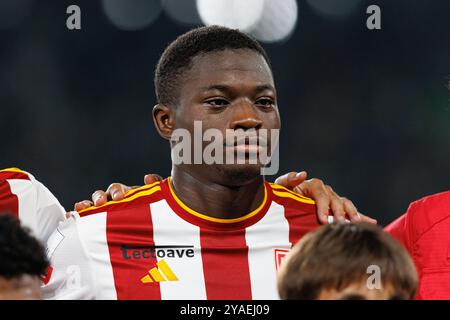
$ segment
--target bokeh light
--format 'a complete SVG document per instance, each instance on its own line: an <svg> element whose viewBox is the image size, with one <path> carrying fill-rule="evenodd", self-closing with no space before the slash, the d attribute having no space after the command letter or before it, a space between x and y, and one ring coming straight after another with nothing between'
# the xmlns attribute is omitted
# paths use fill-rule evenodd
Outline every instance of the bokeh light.
<svg viewBox="0 0 450 320"><path fill-rule="evenodd" d="M291 35L297 24L298 12L298 8L296 0L265 0L265 4L262 16L259 21L251 31L252 35L259 40L265 42L272 42L285 40Z"/></svg>
<svg viewBox="0 0 450 320"><path fill-rule="evenodd" d="M244 1L240 0L217 0L213 1L209 0L197 0L197 9L202 20L205 25L219 25L231 28L236 28L242 31L249 31L257 24L262 16L264 8L264 0L248 0Z"/></svg>

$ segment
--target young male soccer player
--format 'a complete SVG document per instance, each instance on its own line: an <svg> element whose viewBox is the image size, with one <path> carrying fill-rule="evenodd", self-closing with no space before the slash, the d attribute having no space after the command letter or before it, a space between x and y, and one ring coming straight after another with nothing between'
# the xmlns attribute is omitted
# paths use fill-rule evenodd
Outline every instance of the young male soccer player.
<svg viewBox="0 0 450 320"><path fill-rule="evenodd" d="M356 300L362 300L413 299L417 288L417 276L414 264L404 247L378 226L364 223L356 224L334 223L322 227L317 230L306 235L298 242L287 256L280 269L278 287L281 298L285 299Z"/></svg>
<svg viewBox="0 0 450 320"><path fill-rule="evenodd" d="M133 190L123 200L84 210L70 218L50 237L48 250L52 253L53 272L49 282L44 288L47 298L146 299L277 299L276 272L283 255L306 233L318 227L314 202L282 187L266 183L260 172L262 163L246 164L172 164L172 178ZM178 38L164 52L158 64L155 77L155 86L158 102L153 113L156 128L162 137L170 139L175 129L185 129L193 135L195 120L202 120L203 130L213 128L225 133L226 129L239 130L280 129L280 123L275 85L266 53L257 42L239 31L220 27L203 27L191 31ZM224 146L225 151L261 152L261 148L272 143L269 138L266 145ZM78 284L68 286L68 268L78 265Z"/></svg>

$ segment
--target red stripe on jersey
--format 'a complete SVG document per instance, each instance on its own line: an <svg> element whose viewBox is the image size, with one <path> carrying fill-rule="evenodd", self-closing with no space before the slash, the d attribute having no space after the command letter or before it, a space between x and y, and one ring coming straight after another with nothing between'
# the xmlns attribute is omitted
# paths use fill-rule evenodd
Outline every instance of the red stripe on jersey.
<svg viewBox="0 0 450 320"><path fill-rule="evenodd" d="M107 218L107 239L117 295L117 299L153 299L157 300L161 299L160 287L158 282L144 283L140 280L150 273L148 271L156 266L157 260L150 252L151 248L155 246L153 238L153 225L147 196L147 202L140 205L133 204L127 209L123 208L108 213Z"/></svg>
<svg viewBox="0 0 450 320"><path fill-rule="evenodd" d="M0 180L0 214L7 213L11 214L18 218L18 214L19 209L18 198L16 195L11 192L11 189L9 183L5 180Z"/></svg>
<svg viewBox="0 0 450 320"><path fill-rule="evenodd" d="M45 275L41 276L41 279L45 286L46 285L49 283L49 282L51 278L53 272L53 268L52 266L48 266L47 270Z"/></svg>
<svg viewBox="0 0 450 320"><path fill-rule="evenodd" d="M1 170L0 173L0 180L16 179L25 180L30 180L29 176L24 172L18 171L9 171L6 169L5 171Z"/></svg>
<svg viewBox="0 0 450 320"><path fill-rule="evenodd" d="M0 171L0 213L8 213L13 214L17 219L19 214L19 206L18 197L12 193L10 186L7 180L17 179L24 180L30 180L29 176L25 172L9 171Z"/></svg>
<svg viewBox="0 0 450 320"><path fill-rule="evenodd" d="M274 201L281 205L283 205L285 209L285 217L288 222L289 226L289 240L292 244L293 247L305 234L318 228L320 224L317 218L317 213L315 205L313 204L302 203L302 202L289 198L281 197L274 194Z"/></svg>
<svg viewBox="0 0 450 320"><path fill-rule="evenodd" d="M245 240L245 229L229 231L219 231L211 229L205 229L201 228L200 233L201 250L207 299L243 299L247 300L252 299L250 275L248 257L248 247Z"/></svg>

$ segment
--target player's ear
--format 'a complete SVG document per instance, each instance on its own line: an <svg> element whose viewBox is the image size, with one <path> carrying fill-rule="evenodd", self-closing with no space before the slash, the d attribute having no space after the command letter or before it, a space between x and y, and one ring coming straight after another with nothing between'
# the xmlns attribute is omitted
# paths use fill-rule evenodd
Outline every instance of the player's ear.
<svg viewBox="0 0 450 320"><path fill-rule="evenodd" d="M153 120L156 128L161 137L165 139L170 140L173 131L174 125L174 119L175 113L174 115L173 109L166 105L162 104L158 104L153 107Z"/></svg>

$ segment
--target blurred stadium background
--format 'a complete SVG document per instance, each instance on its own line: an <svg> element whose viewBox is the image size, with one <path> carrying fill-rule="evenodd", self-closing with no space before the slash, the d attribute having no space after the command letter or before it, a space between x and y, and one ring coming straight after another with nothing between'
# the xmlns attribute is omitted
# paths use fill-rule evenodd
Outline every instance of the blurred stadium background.
<svg viewBox="0 0 450 320"><path fill-rule="evenodd" d="M151 119L151 110L155 100L152 81L154 67L165 46L177 36L195 26L217 24L242 28L262 41L271 58L279 95L279 106L283 122L280 147L281 173L291 170L308 170L310 177L321 177L339 193L352 199L361 211L376 218L384 225L404 212L409 202L426 195L450 189L450 115L448 83L450 72L450 2L446 0L423 1L309 0L254 0L242 1L220 0L134 0L72 1L0 0L0 167L17 166L31 172L53 192L67 209L71 209L75 201L88 198L93 191L118 181L133 185L142 183L144 173L154 172L166 176L170 174L169 145L157 135ZM382 30L371 31L366 28L366 8L372 4L381 6ZM81 31L69 31L66 27L66 8L73 3L81 8Z"/></svg>

